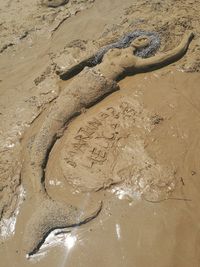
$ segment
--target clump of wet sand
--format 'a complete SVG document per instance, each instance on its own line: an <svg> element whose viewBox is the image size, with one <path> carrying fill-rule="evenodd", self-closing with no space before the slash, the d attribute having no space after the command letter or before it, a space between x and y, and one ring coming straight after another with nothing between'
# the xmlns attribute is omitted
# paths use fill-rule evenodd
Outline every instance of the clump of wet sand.
<svg viewBox="0 0 200 267"><path fill-rule="evenodd" d="M70 1L68 0L43 0L41 3L46 6L49 7L53 7L55 8L66 4Z"/></svg>

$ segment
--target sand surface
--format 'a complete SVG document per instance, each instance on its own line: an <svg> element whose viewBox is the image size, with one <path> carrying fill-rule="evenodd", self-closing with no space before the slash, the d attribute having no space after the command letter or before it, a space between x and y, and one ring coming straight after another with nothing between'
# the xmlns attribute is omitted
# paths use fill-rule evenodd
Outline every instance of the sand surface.
<svg viewBox="0 0 200 267"><path fill-rule="evenodd" d="M199 266L200 258L199 210L200 170L199 166L200 150L199 136L200 132L200 94L199 90L200 74L200 24L199 20L200 4L197 0L175 1L141 0L137 1L123 0L70 1L64 5L58 3L58 7L52 9L43 1L0 1L0 183L0 267L23 266L78 266L97 266L178 267ZM62 132L50 152L45 171L45 187L52 198L79 206L84 211L94 204L103 201L103 208L95 219L82 226L60 230L51 233L37 254L28 259L21 247L24 231L25 223L34 211L34 199L26 204L27 195L20 175L23 163L23 148L30 135L29 130L34 125L35 132L39 123L45 119L45 114L66 86L72 80L61 80L58 74L64 73L95 53L100 48L128 32L140 29L158 32L161 38L160 53L173 48L179 43L185 31L192 30L195 36L186 54L178 61L159 70L127 77L119 82L120 90L100 101L72 120Z"/></svg>

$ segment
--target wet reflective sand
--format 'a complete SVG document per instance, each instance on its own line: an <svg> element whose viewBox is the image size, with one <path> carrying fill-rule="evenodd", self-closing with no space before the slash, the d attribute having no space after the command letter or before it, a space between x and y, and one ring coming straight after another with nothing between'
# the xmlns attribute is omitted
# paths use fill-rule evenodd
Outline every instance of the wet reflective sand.
<svg viewBox="0 0 200 267"><path fill-rule="evenodd" d="M199 47L198 26L199 5L197 1L181 1L175 4L170 1L164 1L160 4L156 1L140 1L136 3L128 1L95 1L94 5L63 22L47 42L45 35L33 36L6 49L1 55L3 64L1 68L0 129L0 173L1 177L0 204L4 206L4 212L0 224L0 267L23 266L56 266L63 267L78 266L115 266L162 267L175 266L179 267L198 266L200 261L199 208L200 173L199 164L199 133L200 129L199 110L200 97L199 88L199 62L198 51ZM128 77L119 82L120 90L84 112L70 123L64 134L52 149L46 171L46 187L49 193L54 199L67 201L79 205L83 210L102 199L103 207L98 217L84 225L66 229L57 229L50 234L37 254L27 259L21 248L25 220L33 213L33 203L24 206L23 199L27 196L20 184L20 161L21 141L26 130L41 112L49 107L67 82L58 79L51 64L60 57L64 61L56 63L60 66L66 65L70 57L72 61L88 54L85 49L94 50L95 45L102 46L104 41L127 29L140 28L159 31L163 39L161 50L167 50L175 46L186 29L194 29L196 36L186 56L173 65L160 70ZM96 132L89 132L92 136L85 146L80 147L82 152L73 151L78 129L87 127ZM16 219L16 215L23 211L24 217ZM46 70L50 64L53 69ZM94 40L99 40L94 46ZM74 43L70 46L72 39ZM66 42L68 46L64 48Z"/></svg>

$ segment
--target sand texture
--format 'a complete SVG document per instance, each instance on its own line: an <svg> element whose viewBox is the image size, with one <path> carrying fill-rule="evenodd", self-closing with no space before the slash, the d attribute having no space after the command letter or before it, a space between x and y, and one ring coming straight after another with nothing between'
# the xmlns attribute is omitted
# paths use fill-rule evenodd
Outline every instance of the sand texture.
<svg viewBox="0 0 200 267"><path fill-rule="evenodd" d="M0 258L2 267L17 266L68 266L97 266L179 267L198 266L200 258L199 209L200 172L199 167L199 137L200 127L199 118L200 24L199 20L200 4L195 0L178 1L166 0L113 1L107 0L61 1L0 1L0 154ZM129 42L125 48L115 48L107 51L103 58L95 62L96 55L108 46L135 32L145 32L154 35L156 44L148 58L141 58L142 50L138 53L137 48Z"/></svg>

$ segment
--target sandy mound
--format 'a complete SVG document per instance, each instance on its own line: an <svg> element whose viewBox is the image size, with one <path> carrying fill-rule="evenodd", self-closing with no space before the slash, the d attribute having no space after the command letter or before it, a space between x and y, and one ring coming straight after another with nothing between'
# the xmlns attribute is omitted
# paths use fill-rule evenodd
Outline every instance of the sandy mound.
<svg viewBox="0 0 200 267"><path fill-rule="evenodd" d="M129 186L130 190L129 194L133 196L138 195L148 194L149 199L156 200L167 198L168 194L174 190L175 182L174 172L173 168L164 168L154 161L145 150L144 143L145 138L154 127L156 118L151 118L149 114L135 98L134 94L128 92L127 94L117 93L90 110L78 118L68 126L63 137L57 143L52 150L47 164L46 175L47 183L52 180L60 180L62 176L68 184L73 185L74 191L97 191L103 188L108 188L114 184L120 184L121 187ZM157 119L159 124L159 117Z"/></svg>

